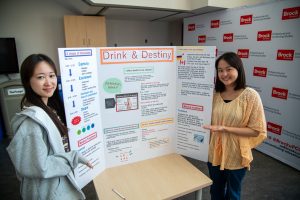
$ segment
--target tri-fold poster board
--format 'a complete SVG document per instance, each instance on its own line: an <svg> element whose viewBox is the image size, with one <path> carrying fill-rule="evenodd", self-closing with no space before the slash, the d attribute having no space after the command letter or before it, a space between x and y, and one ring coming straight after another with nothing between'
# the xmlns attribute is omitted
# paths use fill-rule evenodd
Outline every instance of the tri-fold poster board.
<svg viewBox="0 0 300 200"><path fill-rule="evenodd" d="M75 175L80 187L82 187L107 168L148 159L176 152L179 154L207 162L208 155L209 131L202 128L203 124L210 124L211 120L212 99L214 86L214 67L216 51L216 47L210 46L158 46L156 47L72 48L60 48L59 53L62 87L71 150L79 150L94 166L93 170L81 164L75 171Z"/></svg>

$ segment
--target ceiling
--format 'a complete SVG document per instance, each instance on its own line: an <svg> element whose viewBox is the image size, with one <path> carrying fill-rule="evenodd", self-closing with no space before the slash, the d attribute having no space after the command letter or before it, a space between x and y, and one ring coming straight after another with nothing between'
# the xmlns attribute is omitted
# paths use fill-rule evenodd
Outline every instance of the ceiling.
<svg viewBox="0 0 300 200"><path fill-rule="evenodd" d="M104 16L108 19L116 19L135 20L158 21L176 21L181 20L186 17L189 17L210 12L216 11L225 8L210 6L206 6L199 8L191 10L168 9L164 8L146 7L136 6L103 4L95 3L91 1L87 0L54 0L61 5L75 13L80 15Z"/></svg>

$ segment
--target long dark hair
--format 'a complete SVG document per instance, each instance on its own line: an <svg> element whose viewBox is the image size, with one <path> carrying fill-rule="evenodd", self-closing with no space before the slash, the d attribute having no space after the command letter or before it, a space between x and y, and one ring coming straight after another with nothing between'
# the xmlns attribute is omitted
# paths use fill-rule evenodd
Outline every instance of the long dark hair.
<svg viewBox="0 0 300 200"><path fill-rule="evenodd" d="M45 105L40 96L33 91L30 84L30 80L34 73L35 68L39 63L43 61L48 63L51 67L57 76L57 72L56 67L53 61L47 56L43 54L32 54L26 58L23 62L21 66L20 72L21 78L22 83L25 90L25 94L21 101L21 110L26 106L34 105L39 107L43 109L47 113L54 123L60 132L61 136L67 135L67 127L65 126L66 122L64 108L63 104L60 100L59 95L58 88L57 86L52 97L48 98L48 105ZM57 115L53 112L53 108L56 111Z"/></svg>
<svg viewBox="0 0 300 200"><path fill-rule="evenodd" d="M217 72L216 78L215 91L217 92L221 92L225 91L225 85L219 80L218 73L218 65L220 60L223 60L227 62L230 66L235 68L238 72L238 76L236 81L236 85L234 89L235 90L237 90L242 89L246 87L246 78L243 64L241 59L236 53L232 52L226 52L217 59L215 63L215 68Z"/></svg>

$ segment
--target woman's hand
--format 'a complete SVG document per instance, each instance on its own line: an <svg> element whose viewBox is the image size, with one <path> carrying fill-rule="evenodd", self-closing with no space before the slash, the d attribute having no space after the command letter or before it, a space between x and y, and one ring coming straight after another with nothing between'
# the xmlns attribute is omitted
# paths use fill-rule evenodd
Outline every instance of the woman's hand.
<svg viewBox="0 0 300 200"><path fill-rule="evenodd" d="M218 132L225 131L225 126L217 125L204 125L203 127L204 129L208 129L214 132Z"/></svg>
<svg viewBox="0 0 300 200"><path fill-rule="evenodd" d="M87 162L86 165L87 166L92 169L93 169L94 166L90 163L92 162Z"/></svg>
<svg viewBox="0 0 300 200"><path fill-rule="evenodd" d="M219 125L205 125L201 127L205 128L203 129L208 129L212 131L213 132L220 132L234 134L239 136L250 137L257 137L259 134L259 132L253 129L246 127L231 127Z"/></svg>

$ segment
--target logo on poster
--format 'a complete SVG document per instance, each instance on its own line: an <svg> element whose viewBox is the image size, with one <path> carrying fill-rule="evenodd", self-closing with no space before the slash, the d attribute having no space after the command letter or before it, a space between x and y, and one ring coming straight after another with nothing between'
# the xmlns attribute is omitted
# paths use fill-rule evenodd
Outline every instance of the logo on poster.
<svg viewBox="0 0 300 200"><path fill-rule="evenodd" d="M195 31L195 24L188 24L188 31Z"/></svg>
<svg viewBox="0 0 300 200"><path fill-rule="evenodd" d="M252 15L243 15L245 16L241 16L240 19L240 25L245 25L252 24Z"/></svg>
<svg viewBox="0 0 300 200"><path fill-rule="evenodd" d="M279 49L277 52L277 60L282 60L293 61L294 57L294 50L287 50Z"/></svg>
<svg viewBox="0 0 300 200"><path fill-rule="evenodd" d="M237 54L240 58L249 58L249 49L238 49Z"/></svg>
<svg viewBox="0 0 300 200"><path fill-rule="evenodd" d="M282 16L282 20L286 20L298 18L300 17L300 7L293 7L291 8L287 8L283 9Z"/></svg>
<svg viewBox="0 0 300 200"><path fill-rule="evenodd" d="M287 99L288 95L288 91L287 89L277 88L273 87L272 90L272 97L277 98L283 99Z"/></svg>
<svg viewBox="0 0 300 200"><path fill-rule="evenodd" d="M257 36L257 41L271 41L272 31L273 30L267 30L265 31L258 31Z"/></svg>
<svg viewBox="0 0 300 200"><path fill-rule="evenodd" d="M198 43L205 43L206 41L206 35L202 35L198 36Z"/></svg>
<svg viewBox="0 0 300 200"><path fill-rule="evenodd" d="M256 65L253 70L253 76L266 77L267 75L267 68L261 67L257 67Z"/></svg>
<svg viewBox="0 0 300 200"><path fill-rule="evenodd" d="M225 33L223 36L223 42L233 42L233 33Z"/></svg>
<svg viewBox="0 0 300 200"><path fill-rule="evenodd" d="M267 122L267 131L280 135L281 135L282 130L282 126L280 125L275 124L270 122Z"/></svg>
<svg viewBox="0 0 300 200"><path fill-rule="evenodd" d="M219 28L220 24L220 20L211 20L211 28Z"/></svg>

